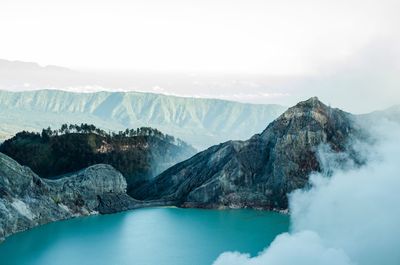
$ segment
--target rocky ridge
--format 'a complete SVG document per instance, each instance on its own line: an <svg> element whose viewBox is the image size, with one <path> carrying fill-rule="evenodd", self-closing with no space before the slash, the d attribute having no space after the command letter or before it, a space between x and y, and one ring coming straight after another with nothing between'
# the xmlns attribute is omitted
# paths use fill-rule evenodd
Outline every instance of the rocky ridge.
<svg viewBox="0 0 400 265"><path fill-rule="evenodd" d="M20 165L15 161L4 154L0 153L0 240L11 234L50 222L80 216L118 212L136 207L140 207L140 203L129 197L126 193L127 185L123 175L110 166L102 164L92 166L73 174L68 177L55 180L46 180L39 177L28 168Z"/></svg>
<svg viewBox="0 0 400 265"><path fill-rule="evenodd" d="M242 208L246 207L268 209L287 209L288 203L287 194L295 189L302 188L307 184L310 173L321 169L317 154L319 146L326 145L334 152L352 152L348 144L351 138L361 136L361 131L354 120L354 116L338 109L331 108L325 105L315 97L291 107L268 126L261 134L257 134L246 141L229 141L212 147L168 169L142 188L135 198L148 200L161 199L172 201L178 206L185 207L220 208ZM354 154L349 156L357 162L357 158Z"/></svg>

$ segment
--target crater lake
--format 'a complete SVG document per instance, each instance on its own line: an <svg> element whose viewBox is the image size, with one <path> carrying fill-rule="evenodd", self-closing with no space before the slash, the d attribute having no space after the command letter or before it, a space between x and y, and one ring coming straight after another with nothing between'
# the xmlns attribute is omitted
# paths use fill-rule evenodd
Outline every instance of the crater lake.
<svg viewBox="0 0 400 265"><path fill-rule="evenodd" d="M5 265L71 265L75 264L90 265L210 265L220 254L226 251L239 251L253 256L268 246L278 234L289 230L289 216L273 212L252 210L215 210L164 208L145 208L109 215L99 215L56 222L41 226L9 237L0 246L0 264Z"/></svg>

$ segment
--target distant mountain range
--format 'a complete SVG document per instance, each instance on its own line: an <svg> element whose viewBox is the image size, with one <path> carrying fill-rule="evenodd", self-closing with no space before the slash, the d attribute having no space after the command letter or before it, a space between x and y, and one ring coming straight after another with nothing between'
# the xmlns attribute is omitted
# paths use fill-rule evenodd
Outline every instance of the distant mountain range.
<svg viewBox="0 0 400 265"><path fill-rule="evenodd" d="M36 91L14 92L0 91L0 139L9 138L17 132L22 130L37 131L50 126L56 129L65 123L79 124L84 123L93 124L103 129L115 131L146 126L156 128L163 132L182 139L200 150L221 142L233 139L239 140L247 138L261 130L284 111L285 107L277 105L264 105L250 104L214 99L187 98L140 92L111 92L77 93L54 90L40 90Z"/></svg>
<svg viewBox="0 0 400 265"><path fill-rule="evenodd" d="M395 105L384 110L380 110L365 114L359 115L358 115L361 120L365 122L368 122L372 120L380 120L384 119L392 122L399 123L400 123L400 105Z"/></svg>
<svg viewBox="0 0 400 265"><path fill-rule="evenodd" d="M39 64L32 62L12 61L0 59L0 89L2 90L6 89L11 90L23 90L40 87L45 88L53 87L57 84L73 85L80 77L78 72L59 66L40 66Z"/></svg>

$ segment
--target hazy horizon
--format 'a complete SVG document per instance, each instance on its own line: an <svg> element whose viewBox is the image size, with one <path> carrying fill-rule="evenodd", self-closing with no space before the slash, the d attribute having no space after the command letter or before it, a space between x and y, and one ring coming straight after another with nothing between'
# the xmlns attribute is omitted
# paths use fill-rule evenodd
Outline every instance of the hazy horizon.
<svg viewBox="0 0 400 265"><path fill-rule="evenodd" d="M386 108L400 103L400 33L397 28L400 22L397 12L400 8L400 2L394 0L372 1L353 0L347 1L285 0L280 2L255 0L251 2L242 0L198 1L173 0L168 2L157 0L141 1L111 0L61 1L40 0L33 2L25 0L5 0L0 3L0 28L4 41L0 43L0 58L37 63L42 66L53 65L69 68L79 73L63 74L61 68L46 75L42 70L40 75L31 73L30 80L22 80L23 75L0 67L0 88L9 90L47 88L70 89L75 91L104 90L131 90L192 97L217 98L250 103L292 105L299 101L316 95L326 103L356 113L363 113ZM52 67L42 67L47 71Z"/></svg>
<svg viewBox="0 0 400 265"><path fill-rule="evenodd" d="M339 68L327 70L323 75L313 76L271 76L259 74L217 74L170 72L150 72L138 71L134 72L124 71L115 72L99 71L81 71L53 65L41 65L35 62L13 61L0 59L0 90L17 91L24 91L48 89L78 92L118 91L123 92L133 91L138 92L146 92L173 96L195 98L212 98L252 104L276 104L288 107L314 96L318 97L325 103L356 114L360 114L388 108L400 104L400 80L392 64L382 66L381 57L372 59L377 69L370 69L364 65L358 66L357 61L347 65L351 72ZM354 100L359 98L363 94L362 100ZM393 59L388 54L385 58ZM387 97L388 92L392 97Z"/></svg>

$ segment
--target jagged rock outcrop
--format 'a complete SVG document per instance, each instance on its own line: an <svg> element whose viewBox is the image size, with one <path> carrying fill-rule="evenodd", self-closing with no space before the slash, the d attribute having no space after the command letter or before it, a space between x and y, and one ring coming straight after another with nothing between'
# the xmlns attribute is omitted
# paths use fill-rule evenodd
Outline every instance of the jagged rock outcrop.
<svg viewBox="0 0 400 265"><path fill-rule="evenodd" d="M110 166L102 164L92 166L76 173L71 174L67 177L55 180L46 180L39 177L27 167L22 166L15 161L4 154L0 153L0 240L5 237L13 233L25 230L32 227L50 222L74 217L100 213L109 213L121 211L137 207L139 203L126 194L127 185L123 175Z"/></svg>
<svg viewBox="0 0 400 265"><path fill-rule="evenodd" d="M347 151L348 141L352 137L360 134L360 130L354 121L351 114L326 106L316 98L312 98L289 109L273 122L260 134L255 135L247 141L230 141L210 148L181 163L171 167L142 188L135 198L148 200L159 199L174 201L176 205L186 207L202 207L209 208L232 207L246 207L270 209L287 209L287 194L295 189L303 187L307 184L309 173L321 170L316 153L318 147L322 144L326 144L335 152Z"/></svg>

